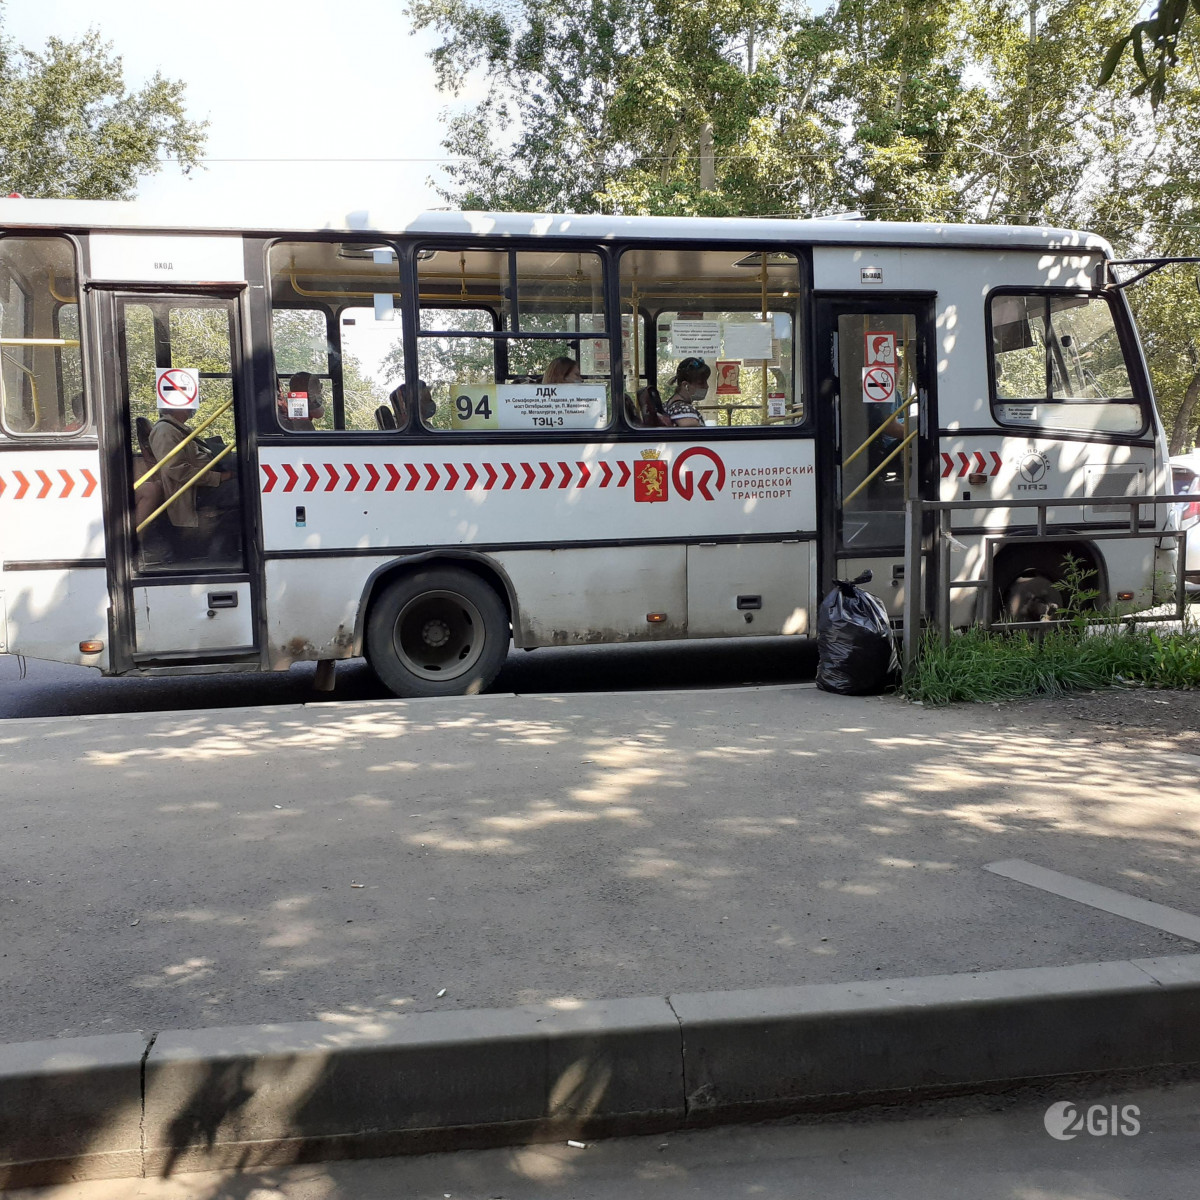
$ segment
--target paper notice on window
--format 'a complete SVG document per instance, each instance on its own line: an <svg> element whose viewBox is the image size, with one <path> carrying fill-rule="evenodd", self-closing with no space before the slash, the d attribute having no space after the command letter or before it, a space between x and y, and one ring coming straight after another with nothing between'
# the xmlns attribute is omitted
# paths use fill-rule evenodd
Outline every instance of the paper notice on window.
<svg viewBox="0 0 1200 1200"><path fill-rule="evenodd" d="M1030 423L1036 422L1038 413L1037 406L1024 404L1005 404L998 406L998 414L1002 420L1011 422Z"/></svg>
<svg viewBox="0 0 1200 1200"><path fill-rule="evenodd" d="M287 395L287 410L289 419L307 419L309 415L308 393L289 391Z"/></svg>
<svg viewBox="0 0 1200 1200"><path fill-rule="evenodd" d="M751 320L753 321L723 321L724 344L725 356L731 359L765 359L771 357L774 327L771 321Z"/></svg>
<svg viewBox="0 0 1200 1200"><path fill-rule="evenodd" d="M704 359L711 365L721 354L721 322L704 320L677 320L671 323L671 339L673 356L677 359L693 357Z"/></svg>
<svg viewBox="0 0 1200 1200"><path fill-rule="evenodd" d="M607 389L604 385L584 384L473 384L453 387L451 394L451 427L458 430L520 430L553 432L557 431L602 428L607 425Z"/></svg>
<svg viewBox="0 0 1200 1200"><path fill-rule="evenodd" d="M778 418L784 416L786 412L786 397L784 391L768 392L768 417Z"/></svg>
<svg viewBox="0 0 1200 1200"><path fill-rule="evenodd" d="M607 336L598 338L581 338L579 345L579 359L581 373L587 376L608 375L611 369L611 343ZM579 322L580 333L604 333L604 319L603 315L581 314Z"/></svg>

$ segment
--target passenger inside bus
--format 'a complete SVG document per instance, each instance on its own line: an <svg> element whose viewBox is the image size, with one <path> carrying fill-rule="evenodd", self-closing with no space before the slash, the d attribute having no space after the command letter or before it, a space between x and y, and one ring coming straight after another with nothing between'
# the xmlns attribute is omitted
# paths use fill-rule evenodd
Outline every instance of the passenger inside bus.
<svg viewBox="0 0 1200 1200"><path fill-rule="evenodd" d="M316 432L315 422L324 418L323 397L323 383L321 377L309 372L300 372L292 376L286 387L280 383L277 404L279 423L285 430L303 432ZM307 417L290 417L289 412L289 397L305 396L308 412Z"/></svg>
<svg viewBox="0 0 1200 1200"><path fill-rule="evenodd" d="M665 411L658 389L651 385L638 390L636 402L626 394L627 415L631 424L642 427L672 427L674 423Z"/></svg>
<svg viewBox="0 0 1200 1200"><path fill-rule="evenodd" d="M541 382L549 384L575 384L583 382L578 361L566 356L560 356L551 361L544 373Z"/></svg>
<svg viewBox="0 0 1200 1200"><path fill-rule="evenodd" d="M171 526L182 538L186 550L210 559L231 560L240 556L240 533L238 528L239 498L232 456L226 456L216 468L211 465L217 451L210 444L195 438L166 464L162 461L190 435L188 424L194 413L164 413L149 431L149 449L159 467L159 473L166 499L171 502L166 511ZM196 483L185 491L183 486L194 478ZM186 545L195 538L203 545Z"/></svg>
<svg viewBox="0 0 1200 1200"><path fill-rule="evenodd" d="M401 385L392 391L389 397L395 416L396 428L401 431L423 428L422 422L429 421L436 415L436 404L426 381L418 380L420 422L415 422L413 412L407 396L407 385Z"/></svg>
<svg viewBox="0 0 1200 1200"><path fill-rule="evenodd" d="M697 407L703 400L708 391L711 368L700 358L684 358L679 364L672 382L675 389L674 393L664 406L665 412L674 426L683 427L701 426L703 422Z"/></svg>

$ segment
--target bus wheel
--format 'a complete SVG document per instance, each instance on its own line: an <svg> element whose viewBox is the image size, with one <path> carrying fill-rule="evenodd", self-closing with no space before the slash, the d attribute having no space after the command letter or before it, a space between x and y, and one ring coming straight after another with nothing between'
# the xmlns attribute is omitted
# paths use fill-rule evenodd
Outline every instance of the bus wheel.
<svg viewBox="0 0 1200 1200"><path fill-rule="evenodd" d="M404 697L476 694L493 681L508 653L509 623L506 609L494 590L470 571L454 568L437 568L406 575L386 586L373 605L366 626L366 655L374 671L393 694Z"/></svg>

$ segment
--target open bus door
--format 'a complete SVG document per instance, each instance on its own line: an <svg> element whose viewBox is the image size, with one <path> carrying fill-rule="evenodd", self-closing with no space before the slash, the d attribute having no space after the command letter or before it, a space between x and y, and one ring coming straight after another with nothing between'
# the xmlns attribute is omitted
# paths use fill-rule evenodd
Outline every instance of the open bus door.
<svg viewBox="0 0 1200 1200"><path fill-rule="evenodd" d="M225 671L258 667L260 595L252 535L254 465L238 452L248 390L241 354L241 316L237 294L227 291L129 292L95 289L104 361L106 516L109 532L109 585L113 619L112 671L215 668Z"/></svg>
<svg viewBox="0 0 1200 1200"><path fill-rule="evenodd" d="M816 347L822 476L835 482L823 492L826 510L823 516L822 595L836 578L849 580L868 568L874 575L869 590L883 601L892 619L902 618L905 588L905 500L910 495L928 494L933 480L934 447L930 431L936 431L934 380L934 300L908 295L875 296L868 300L816 298Z"/></svg>

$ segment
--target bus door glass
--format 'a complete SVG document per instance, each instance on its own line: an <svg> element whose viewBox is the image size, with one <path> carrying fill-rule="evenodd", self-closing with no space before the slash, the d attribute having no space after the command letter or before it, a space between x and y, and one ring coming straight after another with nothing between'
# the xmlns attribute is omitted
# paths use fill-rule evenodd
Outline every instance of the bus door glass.
<svg viewBox="0 0 1200 1200"><path fill-rule="evenodd" d="M243 497L245 463L239 460L240 375L237 301L219 296L140 294L112 297L118 419L127 460L132 513L127 524L129 604L134 661L166 655L208 658L255 649L253 589L247 570L247 539Z"/></svg>
<svg viewBox="0 0 1200 1200"><path fill-rule="evenodd" d="M837 482L830 494L836 502L833 515L835 578L851 578L868 567L873 573L872 591L883 600L894 617L902 614L906 496L917 494L920 477L928 471L928 439L924 435L929 393L929 306L897 298L894 304L881 297L864 303L838 303L825 300L818 302L818 371L832 468Z"/></svg>

